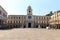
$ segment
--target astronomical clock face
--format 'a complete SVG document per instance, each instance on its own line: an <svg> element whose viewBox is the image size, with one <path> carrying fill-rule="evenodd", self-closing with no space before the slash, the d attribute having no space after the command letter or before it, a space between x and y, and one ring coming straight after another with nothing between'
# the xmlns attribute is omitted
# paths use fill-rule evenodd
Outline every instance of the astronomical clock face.
<svg viewBox="0 0 60 40"><path fill-rule="evenodd" d="M31 19L32 17L33 16L28 16L28 19Z"/></svg>

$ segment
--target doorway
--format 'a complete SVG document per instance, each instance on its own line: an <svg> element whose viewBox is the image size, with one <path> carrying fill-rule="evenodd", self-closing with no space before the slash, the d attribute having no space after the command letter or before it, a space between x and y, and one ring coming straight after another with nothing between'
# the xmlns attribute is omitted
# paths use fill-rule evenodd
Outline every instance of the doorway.
<svg viewBox="0 0 60 40"><path fill-rule="evenodd" d="M31 28L31 23L28 23L28 28Z"/></svg>

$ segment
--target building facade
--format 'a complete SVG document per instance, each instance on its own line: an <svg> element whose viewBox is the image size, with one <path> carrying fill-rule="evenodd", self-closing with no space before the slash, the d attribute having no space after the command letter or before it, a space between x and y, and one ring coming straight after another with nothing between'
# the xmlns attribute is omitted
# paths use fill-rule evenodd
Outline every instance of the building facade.
<svg viewBox="0 0 60 40"><path fill-rule="evenodd" d="M7 17L7 13L0 5L0 29L2 27L6 27L6 23Z"/></svg>
<svg viewBox="0 0 60 40"><path fill-rule="evenodd" d="M60 10L55 12L54 11L53 15L52 15L50 20L49 21L50 24L52 28L60 28Z"/></svg>
<svg viewBox="0 0 60 40"><path fill-rule="evenodd" d="M50 26L52 28L60 28L60 9L59 11L55 11L52 16L41 16L33 15L33 12L31 11L33 11L31 7L32 6L28 6L27 11L27 15L8 15L7 17L7 13L0 5L0 29L2 27L15 28L47 28L45 27Z"/></svg>
<svg viewBox="0 0 60 40"><path fill-rule="evenodd" d="M31 6L28 6L27 11L27 15L8 15L7 22L7 26L13 28L11 27L15 27L18 28L16 27L25 28L44 28L48 26L49 26L49 22L50 16L42 16L32 15L33 13L32 14L32 10Z"/></svg>

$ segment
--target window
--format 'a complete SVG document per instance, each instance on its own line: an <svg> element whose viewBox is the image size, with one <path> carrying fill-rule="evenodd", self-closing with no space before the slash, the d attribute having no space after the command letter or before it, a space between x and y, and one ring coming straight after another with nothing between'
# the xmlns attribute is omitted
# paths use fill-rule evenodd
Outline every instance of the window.
<svg viewBox="0 0 60 40"><path fill-rule="evenodd" d="M18 19L18 17L15 18Z"/></svg>
<svg viewBox="0 0 60 40"><path fill-rule="evenodd" d="M11 18L12 20L12 17Z"/></svg>
<svg viewBox="0 0 60 40"><path fill-rule="evenodd" d="M18 23L18 21L15 22Z"/></svg>
<svg viewBox="0 0 60 40"><path fill-rule="evenodd" d="M39 21L38 22L39 24Z"/></svg>
<svg viewBox="0 0 60 40"><path fill-rule="evenodd" d="M15 24L15 21L14 22Z"/></svg>
<svg viewBox="0 0 60 40"><path fill-rule="evenodd" d="M48 20L48 17L47 18Z"/></svg>
<svg viewBox="0 0 60 40"><path fill-rule="evenodd" d="M30 19L33 17L29 16L27 17Z"/></svg>
<svg viewBox="0 0 60 40"><path fill-rule="evenodd" d="M19 18L20 20L20 17Z"/></svg>
<svg viewBox="0 0 60 40"><path fill-rule="evenodd" d="M42 17L43 19L45 18L43 17Z"/></svg>
<svg viewBox="0 0 60 40"><path fill-rule="evenodd" d="M1 12L0 10L0 14L1 16Z"/></svg>
<svg viewBox="0 0 60 40"><path fill-rule="evenodd" d="M5 18L7 16L4 12L3 15Z"/></svg>
<svg viewBox="0 0 60 40"><path fill-rule="evenodd" d="M44 21L43 22L44 24Z"/></svg>
<svg viewBox="0 0 60 40"><path fill-rule="evenodd" d="M15 20L15 17L14 18Z"/></svg>
<svg viewBox="0 0 60 40"><path fill-rule="evenodd" d="M12 21L11 22L12 24Z"/></svg>
<svg viewBox="0 0 60 40"><path fill-rule="evenodd" d="M21 22L19 21L18 21L19 23Z"/></svg>
<svg viewBox="0 0 60 40"><path fill-rule="evenodd" d="M9 23L9 22L10 21L6 22Z"/></svg>
<svg viewBox="0 0 60 40"><path fill-rule="evenodd" d="M40 17L39 18L40 20Z"/></svg>

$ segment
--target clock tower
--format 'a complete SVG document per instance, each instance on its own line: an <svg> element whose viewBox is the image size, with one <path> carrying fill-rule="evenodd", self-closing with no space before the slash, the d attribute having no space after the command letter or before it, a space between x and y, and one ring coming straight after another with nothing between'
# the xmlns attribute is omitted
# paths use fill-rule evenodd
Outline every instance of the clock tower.
<svg viewBox="0 0 60 40"><path fill-rule="evenodd" d="M28 21L32 21L32 10L31 6L28 6L27 11L27 19Z"/></svg>
<svg viewBox="0 0 60 40"><path fill-rule="evenodd" d="M33 26L33 19L34 19L32 14L32 10L31 6L28 6L27 11L26 22L26 24L28 28L32 28Z"/></svg>
<svg viewBox="0 0 60 40"><path fill-rule="evenodd" d="M31 6L28 6L27 11L27 15L32 15L32 10Z"/></svg>

